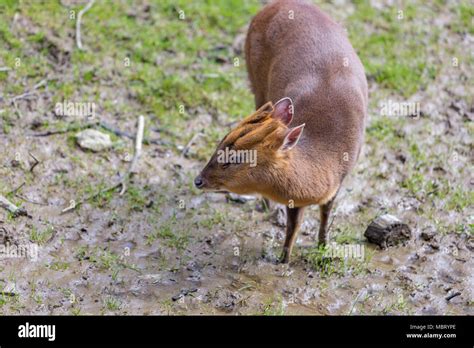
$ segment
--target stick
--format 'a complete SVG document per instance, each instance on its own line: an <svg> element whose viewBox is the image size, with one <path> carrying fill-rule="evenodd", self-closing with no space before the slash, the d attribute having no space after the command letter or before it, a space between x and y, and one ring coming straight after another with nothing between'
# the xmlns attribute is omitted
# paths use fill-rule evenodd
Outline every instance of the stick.
<svg viewBox="0 0 474 348"><path fill-rule="evenodd" d="M15 109L20 117L22 117L22 115L20 111L16 102L19 100L25 99L29 99L34 96L35 98L39 97L35 91L39 88L46 84L48 80L51 80L47 78L42 80L38 83L33 86L31 90L27 90L27 91L19 95L15 96L10 99L10 103L15 107Z"/></svg>
<svg viewBox="0 0 474 348"><path fill-rule="evenodd" d="M123 137L130 139L136 139L134 135L114 127L111 125L107 123L103 122L99 122L98 127L105 129L105 130L115 134L116 136ZM149 145L150 144L160 145L164 145L168 144L164 141L159 139L152 139L143 137L143 144Z"/></svg>
<svg viewBox="0 0 474 348"><path fill-rule="evenodd" d="M135 149L134 156L131 163L129 170L129 174L133 174L137 173L137 168L136 170L137 163L141 154L143 138L144 130L144 116L140 114L138 122L137 134L135 140Z"/></svg>
<svg viewBox="0 0 474 348"><path fill-rule="evenodd" d="M116 128L104 122L100 122L98 126L108 131L113 133L118 136L123 137L130 138L128 139L133 139L135 138L134 135Z"/></svg>
<svg viewBox="0 0 474 348"><path fill-rule="evenodd" d="M144 116L140 115L139 117L136 137L135 138L135 144L134 155L133 157L127 173L122 180L122 189L119 195L123 195L126 191L127 187L126 185L129 180L132 176L138 172L136 168L139 159L141 155L142 144L143 140L144 126Z"/></svg>
<svg viewBox="0 0 474 348"><path fill-rule="evenodd" d="M12 103L18 116L21 118L23 118L23 114L22 113L18 107L17 102L16 104L16 100L12 100Z"/></svg>
<svg viewBox="0 0 474 348"><path fill-rule="evenodd" d="M81 40L81 24L82 16L91 8L95 1L96 0L90 0L90 2L78 13L76 25L76 39L77 47L81 50L83 50L83 48Z"/></svg>
<svg viewBox="0 0 474 348"><path fill-rule="evenodd" d="M104 189L83 199L76 203L74 203L67 207L62 210L61 213L62 214L69 212L75 209L84 203L104 193L108 192L117 188L121 186L122 185L122 181L120 181L120 182L114 185Z"/></svg>
<svg viewBox="0 0 474 348"><path fill-rule="evenodd" d="M4 72L9 71L12 69L9 67L0 67L0 72Z"/></svg>
<svg viewBox="0 0 474 348"><path fill-rule="evenodd" d="M194 135L187 144L182 151L181 155L184 156L186 156L190 149L190 148L197 139L197 138L201 136L202 134L203 133L199 132L195 134Z"/></svg>
<svg viewBox="0 0 474 348"><path fill-rule="evenodd" d="M36 93L34 92L26 92L22 94L16 96L11 99L11 103L13 103L17 101L18 100L22 99L26 99L30 97L31 96L36 96Z"/></svg>
<svg viewBox="0 0 474 348"><path fill-rule="evenodd" d="M177 137L177 135L173 132L169 130L162 127L156 127L151 129L152 131L160 133L164 133L170 136Z"/></svg>
<svg viewBox="0 0 474 348"><path fill-rule="evenodd" d="M26 183L24 182L16 188L7 194L9 195L14 194L12 195L16 195L16 194Z"/></svg>
<svg viewBox="0 0 474 348"><path fill-rule="evenodd" d="M133 140L135 137L134 135L116 128L111 125L104 122L99 122L98 126L121 137L125 137ZM142 142L147 145L152 144L161 145L165 145L169 144L166 141L158 139L152 139L144 137L143 136Z"/></svg>
<svg viewBox="0 0 474 348"><path fill-rule="evenodd" d="M47 78L40 81L40 82L33 86L33 90L35 90L41 87L47 83L49 79Z"/></svg>
<svg viewBox="0 0 474 348"><path fill-rule="evenodd" d="M448 302L452 299L456 297L461 295L461 292L456 292L446 297L446 301L448 301Z"/></svg>
<svg viewBox="0 0 474 348"><path fill-rule="evenodd" d="M367 292L363 290L365 289L362 289L357 296L351 307L349 312L348 315L351 315L355 306L357 303L359 299L363 293L365 293Z"/></svg>
<svg viewBox="0 0 474 348"><path fill-rule="evenodd" d="M29 198L17 193L15 193L15 197L17 197L25 201L26 202L37 205L45 206L49 206L48 205L47 203L33 201L29 199Z"/></svg>
<svg viewBox="0 0 474 348"><path fill-rule="evenodd" d="M61 134L67 133L73 131L81 130L93 127L96 125L94 124L86 124L84 125L74 125L62 130L52 130L44 132L35 133L31 133L27 135L29 136L40 137L44 137L52 135Z"/></svg>
<svg viewBox="0 0 474 348"><path fill-rule="evenodd" d="M4 196L0 195L0 206L8 211L13 214L14 217L23 215L24 216L29 216L24 208L20 208L15 205L5 198Z"/></svg>
<svg viewBox="0 0 474 348"><path fill-rule="evenodd" d="M30 167L29 171L33 173L34 168L40 163L36 157L30 152L27 153L35 160L35 163Z"/></svg>

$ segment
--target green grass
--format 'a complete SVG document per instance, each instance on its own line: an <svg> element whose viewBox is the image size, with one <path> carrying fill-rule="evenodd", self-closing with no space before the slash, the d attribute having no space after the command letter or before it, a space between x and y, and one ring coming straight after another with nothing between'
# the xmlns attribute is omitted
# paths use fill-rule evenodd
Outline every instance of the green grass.
<svg viewBox="0 0 474 348"><path fill-rule="evenodd" d="M109 273L113 281L117 281L120 272L126 269L132 270L141 274L141 270L134 264L128 262L125 254L121 254L110 250L97 247L91 249L89 246L83 246L76 249L75 258L83 262L91 262L100 271L104 271Z"/></svg>
<svg viewBox="0 0 474 348"><path fill-rule="evenodd" d="M67 262L57 261L53 261L49 266L49 268L55 271L64 271L69 269L70 264Z"/></svg>
<svg viewBox="0 0 474 348"><path fill-rule="evenodd" d="M459 20L454 24L453 22L454 30L459 33L467 33L474 34L474 27L472 19L474 16L474 6L470 3L466 1L462 1L457 8L458 16Z"/></svg>
<svg viewBox="0 0 474 348"><path fill-rule="evenodd" d="M105 87L99 82L103 79L112 80L115 85L127 86L134 101L154 124L160 124L178 135L186 126L187 120L199 113L198 108L211 111L214 115L223 114L232 119L241 118L253 109L253 99L246 84L242 83L246 76L243 56L237 56L230 50L220 50L221 45L231 46L234 37L260 7L259 1L204 1L194 2L169 0L150 2L149 17L142 19L129 15L136 4L132 1L98 1L84 17L82 28L83 43L87 51L75 50L74 33L75 21L69 18L68 10L78 11L81 7L65 8L58 2L29 2L20 6L18 1L2 2L2 13L0 17L0 64L14 68L15 79L20 80L38 81L51 73L57 63L51 59L51 50L68 51L72 70L60 79L49 82L49 89L53 91L53 101L72 100L96 102L102 112L120 114L138 114L131 103L124 101L116 103L100 97ZM8 24L16 12L29 18L33 34L27 34L25 43L11 32ZM13 95L23 92L23 87L18 84L6 84L4 94ZM30 45L40 51L39 55L29 55L27 49ZM236 68L233 63L236 57L242 63ZM0 79L7 80L7 73L1 72ZM20 67L15 67L15 58L20 58ZM181 105L184 109L184 114L178 113ZM181 9L186 16L180 20ZM8 132L8 122L4 126ZM130 65L124 63L129 59Z"/></svg>
<svg viewBox="0 0 474 348"><path fill-rule="evenodd" d="M29 86L51 74L57 64L51 57L51 51L68 52L67 57L71 69L58 79L49 82L48 87L53 93L53 103L64 100L97 102L100 113L124 115L146 114L152 124L167 129L170 133L160 135L174 143L183 143L190 135L186 132L187 122L204 111L215 118L223 117L226 122L238 120L253 110L253 98L246 82L245 58L221 47L230 47L235 37L261 7L259 1L224 0L191 2L183 0L151 1L148 12L132 11L137 5L131 0L120 2L108 0L95 3L83 18L82 41L87 50L81 51L75 48L74 36L75 20L69 18L69 10L78 11L82 6L64 7L58 2L31 2L5 1L1 2L0 27L0 64L14 68L15 81L27 80ZM404 18L398 19L398 8L392 7L376 10L366 1L356 1L355 11L347 20L350 39L363 61L369 77L374 79L381 87L395 91L406 97L423 88L435 78L437 68L426 64L426 59L430 52L416 40L423 34L412 19L426 14L418 12L415 4L402 7ZM207 145L198 146L194 155L199 160L207 159L224 130L214 122L204 129ZM17 12L29 19L29 27L34 28L21 34L27 38L25 43L11 30L8 24ZM105 79L117 86L127 86L131 102L119 99L117 103L112 102L113 89L109 90L100 82ZM459 9L459 17L463 26L469 27L473 7L464 2ZM7 83L4 94L11 95L23 93L24 87L17 83ZM433 27L428 36L429 43L437 43L437 31ZM8 132L14 120L6 120L3 124L4 132ZM40 51L39 55L28 55L30 47ZM1 72L0 79L7 80L8 73ZM16 58L20 58L20 67L15 67ZM235 59L239 60L239 66L234 65ZM370 25L371 32L364 30Z"/></svg>
<svg viewBox="0 0 474 348"><path fill-rule="evenodd" d="M126 196L125 196L128 202L129 209L134 210L143 210L149 202L147 195L150 188L146 186L144 187L140 187L133 185L127 186Z"/></svg>
<svg viewBox="0 0 474 348"><path fill-rule="evenodd" d="M349 274L353 275L364 274L367 272L367 267L372 257L372 253L362 245L364 248L364 256L362 260L354 258L342 258L330 253L329 246L325 246L323 247L317 246L304 251L302 257L309 265L313 269L318 272L321 277L324 278L342 276ZM358 244L362 242L354 235L339 234L336 239L338 247L342 247L346 244Z"/></svg>
<svg viewBox="0 0 474 348"><path fill-rule="evenodd" d="M120 309L121 307L121 302L117 299L111 296L109 296L104 299L104 308L110 311L116 311Z"/></svg>
<svg viewBox="0 0 474 348"><path fill-rule="evenodd" d="M426 62L427 58L430 54L426 46L419 43L420 29L412 21L414 17L420 15L414 5L408 5L402 8L392 7L386 7L379 11L372 7L368 1L356 1L355 13L347 19L350 40L358 53L365 67L368 77L374 79L381 87L392 90L405 97L410 96L418 90L425 88L436 76L437 71L436 67L429 66ZM432 28L428 37L430 43L436 43L438 37L436 28ZM399 18L399 10L403 10L403 19ZM370 25L372 31L367 34L367 29ZM420 35L427 36L424 32Z"/></svg>
<svg viewBox="0 0 474 348"><path fill-rule="evenodd" d="M285 309L283 303L283 301L281 297L277 297L279 298L267 298L262 305L262 312L258 314L260 314L266 316L277 316L284 315L285 313Z"/></svg>
<svg viewBox="0 0 474 348"><path fill-rule="evenodd" d="M381 314L386 315L392 313L400 313L405 315L409 315L413 312L408 303L407 300L403 294L399 294L397 300L386 306L381 310Z"/></svg>
<svg viewBox="0 0 474 348"><path fill-rule="evenodd" d="M200 219L198 225L199 223L199 226L205 229L212 229L212 227L221 225L225 223L226 219L226 214L223 212L219 210L215 210L205 218Z"/></svg>
<svg viewBox="0 0 474 348"><path fill-rule="evenodd" d="M180 225L177 221L175 217L173 217L163 223L152 233L147 236L147 244L151 245L155 240L160 240L166 247L174 248L179 251L184 251L188 245L190 241L190 236L185 230L184 226Z"/></svg>
<svg viewBox="0 0 474 348"><path fill-rule="evenodd" d="M54 226L48 226L47 228L40 230L37 229L37 227L33 226L30 232L30 240L41 245L45 244L46 242L50 240L53 235L54 230Z"/></svg>

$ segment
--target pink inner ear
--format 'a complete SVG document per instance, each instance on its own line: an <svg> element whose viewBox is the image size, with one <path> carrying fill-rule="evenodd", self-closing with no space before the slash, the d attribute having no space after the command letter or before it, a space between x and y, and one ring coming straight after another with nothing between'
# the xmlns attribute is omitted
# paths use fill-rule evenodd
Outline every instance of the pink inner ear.
<svg viewBox="0 0 474 348"><path fill-rule="evenodd" d="M288 135L287 140L288 138L288 143L292 144L293 143L298 139L303 129L304 128L295 128L297 129L293 129Z"/></svg>
<svg viewBox="0 0 474 348"><path fill-rule="evenodd" d="M293 104L290 98L286 97L277 102L274 106L273 118L280 120L283 124L287 125L291 123L293 116L293 108L294 110Z"/></svg>
<svg viewBox="0 0 474 348"><path fill-rule="evenodd" d="M282 145L281 149L284 151L289 150L295 146L298 142L300 137L305 126L305 124L301 125L291 129L290 130L286 136Z"/></svg>

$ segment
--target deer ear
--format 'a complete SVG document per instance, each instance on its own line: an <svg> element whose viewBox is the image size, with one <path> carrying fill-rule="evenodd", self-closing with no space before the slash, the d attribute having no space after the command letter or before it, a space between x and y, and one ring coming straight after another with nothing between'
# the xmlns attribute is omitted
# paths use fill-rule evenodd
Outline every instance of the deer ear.
<svg viewBox="0 0 474 348"><path fill-rule="evenodd" d="M269 101L260 107L256 112L257 113L261 113L265 112L270 113L274 110L273 104Z"/></svg>
<svg viewBox="0 0 474 348"><path fill-rule="evenodd" d="M291 150L298 142L302 134L305 124L302 124L302 125L292 128L288 131L280 148L280 150L285 151Z"/></svg>
<svg viewBox="0 0 474 348"><path fill-rule="evenodd" d="M274 111L272 115L272 117L279 120L285 125L289 125L291 122L293 117L294 109L292 101L289 97L285 97L285 98L279 100L274 106Z"/></svg>

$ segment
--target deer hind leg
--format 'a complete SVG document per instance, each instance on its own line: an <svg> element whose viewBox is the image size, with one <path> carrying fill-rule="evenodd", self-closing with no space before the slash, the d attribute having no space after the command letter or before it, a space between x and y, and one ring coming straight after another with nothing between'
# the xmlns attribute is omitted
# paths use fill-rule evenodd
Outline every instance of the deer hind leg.
<svg viewBox="0 0 474 348"><path fill-rule="evenodd" d="M335 198L335 195L331 200L326 203L322 205L320 205L320 225L318 239L318 244L321 245L325 245L328 241L328 226L330 214L332 209Z"/></svg>
<svg viewBox="0 0 474 348"><path fill-rule="evenodd" d="M283 251L280 260L281 263L289 263L291 254L295 241L296 241L299 228L302 221L304 211L304 207L292 208L286 207L287 211L287 215L286 238L284 244Z"/></svg>

